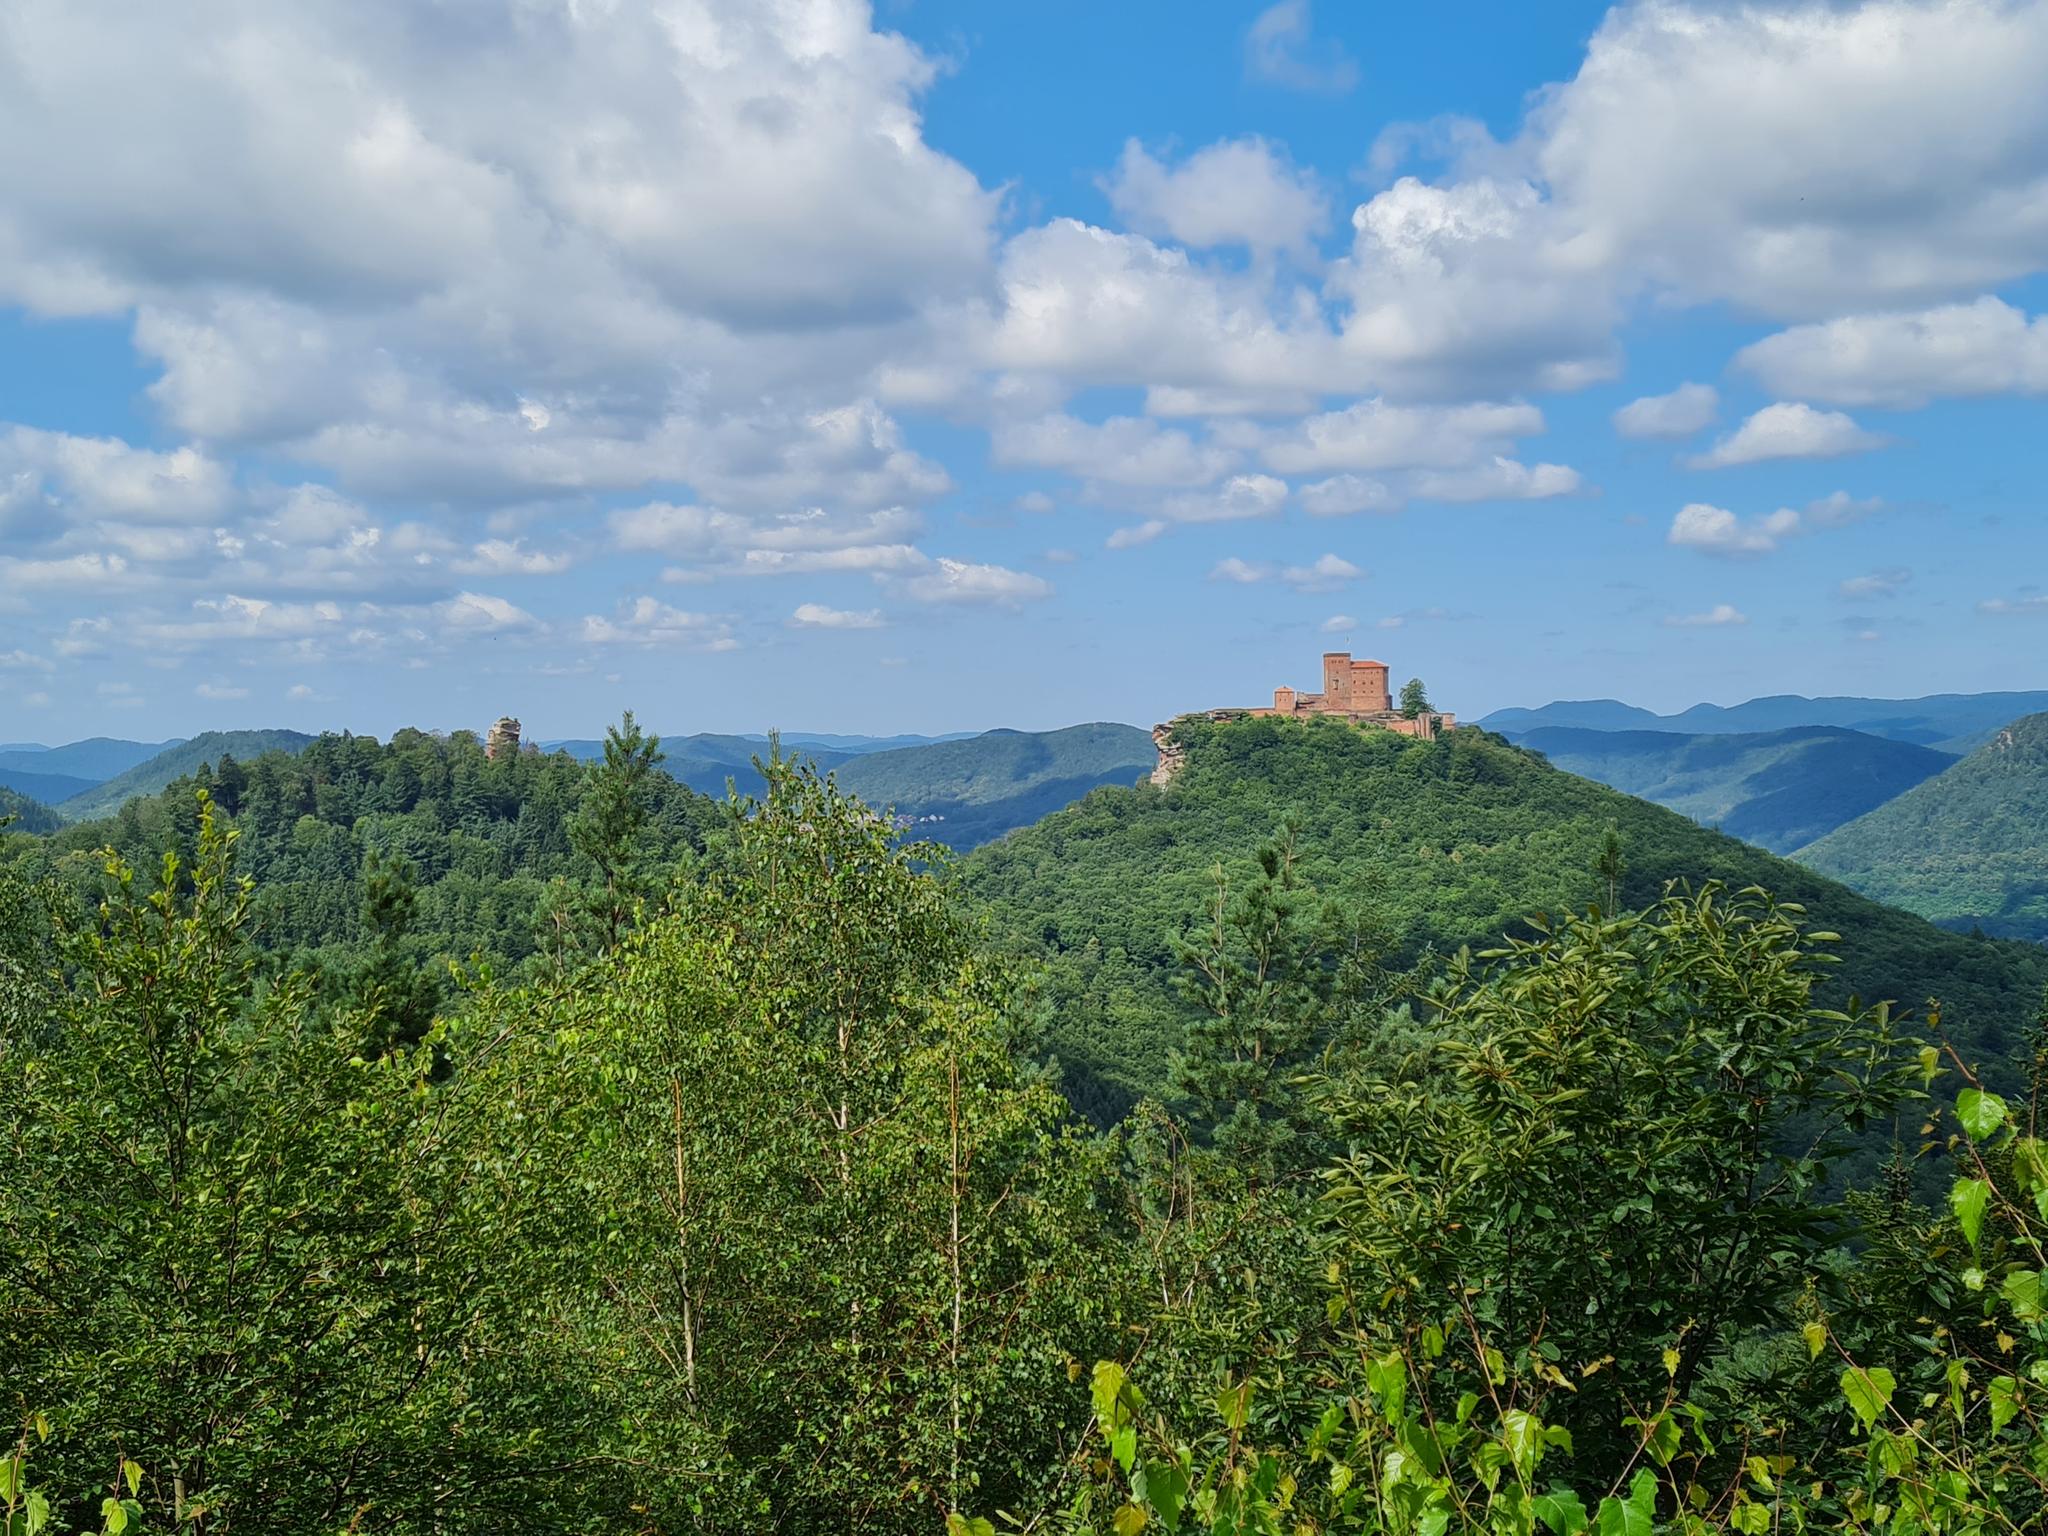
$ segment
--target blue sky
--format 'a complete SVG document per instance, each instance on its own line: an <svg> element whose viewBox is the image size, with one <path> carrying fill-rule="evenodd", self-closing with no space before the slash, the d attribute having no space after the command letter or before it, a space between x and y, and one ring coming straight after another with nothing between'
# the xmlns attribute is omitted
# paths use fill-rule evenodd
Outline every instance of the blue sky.
<svg viewBox="0 0 2048 1536"><path fill-rule="evenodd" d="M930 731L1156 718L1313 682L1322 649L1378 654L1459 713L1596 695L1667 709L1778 692L1892 694L2046 686L2048 529L2040 501L2048 366L2048 8L2039 4L1205 5L815 0L512 0L465 6L204 3L137 22L89 6L25 0L0 43L0 740L186 734L213 726L476 726L509 711L541 737L590 734L627 707L662 730Z"/></svg>

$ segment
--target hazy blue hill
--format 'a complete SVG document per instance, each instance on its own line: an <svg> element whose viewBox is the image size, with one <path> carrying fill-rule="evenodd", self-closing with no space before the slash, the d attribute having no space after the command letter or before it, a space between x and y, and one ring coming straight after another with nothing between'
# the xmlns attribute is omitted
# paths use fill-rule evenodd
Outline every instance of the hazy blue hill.
<svg viewBox="0 0 2048 1536"><path fill-rule="evenodd" d="M1664 718L1651 711L1610 699L1577 701L1559 701L1535 708L1512 707L1495 711L1477 722L1487 729L1515 737L1534 729L1549 727L1606 731L1651 730L1663 728Z"/></svg>
<svg viewBox="0 0 2048 1536"><path fill-rule="evenodd" d="M1954 765L1954 758L1933 749L1836 727L1805 727L1759 734L1685 735L1662 731L1617 732L1544 727L1517 738L1522 747L1541 752L1555 766L1678 811L1697 821L1781 854L1800 848Z"/></svg>
<svg viewBox="0 0 2048 1536"><path fill-rule="evenodd" d="M0 786L52 806L94 788L99 781L65 775L28 772L0 766Z"/></svg>
<svg viewBox="0 0 2048 1536"><path fill-rule="evenodd" d="M757 794L765 783L753 766L754 758L767 756L768 738L702 733L696 735L661 738L662 769L690 789L716 798L724 796L729 782L743 794ZM603 740L567 740L542 744L550 751L563 751L580 761L594 761L603 757ZM799 750L822 767L830 768L855 754L804 744ZM798 750L798 743L785 742L785 752Z"/></svg>
<svg viewBox="0 0 2048 1536"><path fill-rule="evenodd" d="M183 738L151 743L101 737L95 737L55 747L42 748L26 747L0 749L0 769L18 769L24 772L72 777L92 783L105 782L179 745Z"/></svg>
<svg viewBox="0 0 2048 1536"><path fill-rule="evenodd" d="M112 814L129 798L156 795L173 782L192 773L203 764L217 764L224 754L246 763L268 751L298 752L316 738L296 731L273 729L205 733L175 744L62 805L61 813L67 821L82 821Z"/></svg>
<svg viewBox="0 0 2048 1536"><path fill-rule="evenodd" d="M1037 734L998 729L975 737L868 754L846 760L833 771L839 784L869 803L916 819L915 832L965 851L1034 821L1104 784L1127 784L1150 771L1157 759L1149 732L1129 725L1097 722Z"/></svg>
<svg viewBox="0 0 2048 1536"><path fill-rule="evenodd" d="M1105 788L964 860L963 881L991 905L1023 955L1044 960L1042 994L1047 1043L1065 1063L1076 1098L1098 1116L1161 1087L1186 1014L1175 990L1174 938L1200 920L1214 864L1241 873L1284 817L1296 818L1306 874L1322 890L1355 893L1383 915L1403 957L1496 941L1531 913L1581 907L1605 896L1593 866L1607 825L1619 827L1628 868L1621 897L1628 906L1648 905L1670 878L1761 886L1808 907L1812 922L1843 934L1835 987L1916 1007L1933 995L1948 1004L1946 1026L1970 1054L2001 1065L2022 1040L2048 982L2048 950L1955 935L1682 816L1563 771L1484 732L1463 729L1434 744L1328 722L1266 720L1184 725L1188 764L1171 787Z"/></svg>
<svg viewBox="0 0 2048 1536"><path fill-rule="evenodd" d="M2048 713L2037 713L2013 723L1960 763L1801 851L1800 861L1867 894L1918 913L1947 927L1977 927L1994 935L2048 942Z"/></svg>
<svg viewBox="0 0 2048 1536"><path fill-rule="evenodd" d="M1518 740L1534 729L1550 726L1610 730L1660 730L1691 734L1757 733L1815 726L1832 726L1936 748L1957 755L1971 751L2008 722L2030 713L2048 710L2048 691L1934 695L1912 699L1878 699L1846 696L1814 698L1792 695L1763 697L1732 706L1700 704L1674 715L1661 716L1610 701L1560 702L1533 709L1505 709L1484 717L1477 723Z"/></svg>
<svg viewBox="0 0 2048 1536"><path fill-rule="evenodd" d="M9 817L14 818L7 830L40 834L54 832L63 825L62 819L55 810L46 804L6 787L0 787L0 822L6 822Z"/></svg>

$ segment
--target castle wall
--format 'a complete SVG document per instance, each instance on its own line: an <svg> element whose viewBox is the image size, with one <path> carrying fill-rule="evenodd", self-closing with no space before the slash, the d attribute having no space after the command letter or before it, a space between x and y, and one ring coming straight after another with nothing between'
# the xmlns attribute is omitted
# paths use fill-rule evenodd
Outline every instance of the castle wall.
<svg viewBox="0 0 2048 1536"><path fill-rule="evenodd" d="M1351 663L1350 691L1353 709L1362 712L1384 712L1392 707L1389 685L1389 670L1386 664L1378 661L1366 660Z"/></svg>
<svg viewBox="0 0 2048 1536"><path fill-rule="evenodd" d="M1352 697L1353 666L1349 653L1324 653L1323 660L1323 688L1322 693L1323 709L1346 712L1353 708Z"/></svg>

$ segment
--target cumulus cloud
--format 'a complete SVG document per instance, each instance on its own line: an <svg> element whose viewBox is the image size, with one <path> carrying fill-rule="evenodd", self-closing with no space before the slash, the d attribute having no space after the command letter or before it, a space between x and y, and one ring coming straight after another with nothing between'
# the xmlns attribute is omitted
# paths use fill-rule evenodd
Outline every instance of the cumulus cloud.
<svg viewBox="0 0 2048 1536"><path fill-rule="evenodd" d="M1271 574L1271 568L1255 564L1233 556L1219 561L1211 570L1209 579L1244 584L1253 584L1267 579Z"/></svg>
<svg viewBox="0 0 2048 1536"><path fill-rule="evenodd" d="M1277 477L1260 474L1234 475L1214 489L1173 494L1160 500L1159 509L1169 521L1184 523L1221 522L1278 516L1288 497L1287 483Z"/></svg>
<svg viewBox="0 0 2048 1536"><path fill-rule="evenodd" d="M2039 617L2048 616L2048 595L2038 594L2028 594L2010 598L1995 598L1984 600L1977 605L1980 613L1992 616Z"/></svg>
<svg viewBox="0 0 2048 1536"><path fill-rule="evenodd" d="M1365 574L1357 565L1333 553L1326 553L1308 564L1288 565L1247 561L1239 557L1226 557L1212 568L1208 579L1248 585L1276 579L1302 592L1328 591L1355 581Z"/></svg>
<svg viewBox="0 0 2048 1536"><path fill-rule="evenodd" d="M1462 467L1520 438L1544 431L1542 412L1527 404L1476 404L1447 407L1398 406L1373 397L1343 409L1309 417L1295 427L1267 436L1261 453L1267 465L1284 473Z"/></svg>
<svg viewBox="0 0 2048 1536"><path fill-rule="evenodd" d="M941 557L922 573L902 579L901 588L910 598L927 603L1013 607L1052 596L1051 584L1037 576L996 565L967 562Z"/></svg>
<svg viewBox="0 0 2048 1536"><path fill-rule="evenodd" d="M198 697L211 701L231 701L248 698L250 690L246 687L208 681L196 685L194 691Z"/></svg>
<svg viewBox="0 0 2048 1536"><path fill-rule="evenodd" d="M1336 634L1349 632L1357 627L1358 622L1352 615L1338 614L1325 619L1318 627L1323 634Z"/></svg>
<svg viewBox="0 0 2048 1536"><path fill-rule="evenodd" d="M1683 628L1714 628L1743 626L1749 622L1748 617L1730 603L1720 603L1705 611L1688 614L1666 616L1663 622L1666 627Z"/></svg>
<svg viewBox="0 0 2048 1536"><path fill-rule="evenodd" d="M1697 502L1681 508L1675 516L1667 538L1672 545L1718 555L1750 555L1774 552L1786 538L1799 532L1802 523L1798 511L1784 508L1760 517L1742 518L1730 510Z"/></svg>
<svg viewBox="0 0 2048 1536"><path fill-rule="evenodd" d="M993 435L993 452L998 464L1059 470L1090 481L1129 486L1191 486L1208 484L1233 466L1237 455L1213 444L1198 442L1184 430L1163 428L1147 418L1115 417L1095 425L1069 415L1059 414L1000 426Z"/></svg>
<svg viewBox="0 0 2048 1536"><path fill-rule="evenodd" d="M1301 486L1297 493L1304 510L1314 517L1347 516L1367 512L1391 512L1399 509L1401 501L1384 483L1354 474L1343 474Z"/></svg>
<svg viewBox="0 0 2048 1536"><path fill-rule="evenodd" d="M1791 328L1745 347L1735 361L1774 392L1857 406L1915 407L1941 397L2048 393L2048 316L2029 317L2003 300L1987 295L1969 303L1938 306L1914 312L1849 316Z"/></svg>
<svg viewBox="0 0 2048 1536"><path fill-rule="evenodd" d="M1719 399L1717 391L1710 385L1687 382L1667 394L1641 397L1616 411L1612 417L1615 430L1624 437L1639 439L1682 438L1691 436L1713 423L1718 413Z"/></svg>
<svg viewBox="0 0 2048 1536"><path fill-rule="evenodd" d="M622 602L612 615L590 615L583 618L579 631L581 640L594 645L722 651L738 647L728 623L715 615L679 610L645 595Z"/></svg>
<svg viewBox="0 0 2048 1536"><path fill-rule="evenodd" d="M853 611L836 609L817 603L802 603L795 608L790 621L792 627L836 629L873 629L882 627L884 620L880 610Z"/></svg>
<svg viewBox="0 0 2048 1536"><path fill-rule="evenodd" d="M1582 488L1582 476L1572 467L1553 463L1526 464L1497 455L1489 462L1459 470L1422 472L1413 480L1412 493L1417 499L1448 502L1475 502L1497 500L1540 500L1575 494Z"/></svg>
<svg viewBox="0 0 2048 1536"><path fill-rule="evenodd" d="M1339 42L1315 38L1309 0L1280 0L1260 13L1246 33L1244 48L1246 73L1252 80L1295 90L1339 95L1356 85L1359 69Z"/></svg>
<svg viewBox="0 0 2048 1536"><path fill-rule="evenodd" d="M1696 468L1723 468L1773 460L1829 458L1873 450L1884 445L1884 437L1863 430L1845 413L1819 410L1803 403L1783 402L1762 408L1746 419L1734 432L1719 439L1707 452L1687 458L1687 465Z"/></svg>
<svg viewBox="0 0 2048 1536"><path fill-rule="evenodd" d="M1316 238L1329 220L1329 203L1311 174L1294 167L1281 149L1256 136L1210 144L1172 167L1151 155L1136 138L1127 141L1115 171L1102 181L1102 188L1126 226L1141 234L1167 238L1189 247L1243 246L1256 251L1312 252Z"/></svg>
<svg viewBox="0 0 2048 1536"><path fill-rule="evenodd" d="M1115 529L1105 540L1105 547L1114 550L1134 548L1153 541L1166 531L1169 525L1164 519L1153 518Z"/></svg>

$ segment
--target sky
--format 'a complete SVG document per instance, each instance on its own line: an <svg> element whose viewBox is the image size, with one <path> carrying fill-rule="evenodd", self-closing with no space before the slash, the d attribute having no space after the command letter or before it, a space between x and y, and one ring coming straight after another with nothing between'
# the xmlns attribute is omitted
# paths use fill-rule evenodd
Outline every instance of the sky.
<svg viewBox="0 0 2048 1536"><path fill-rule="evenodd" d="M479 728L512 713L534 738L590 736L627 708L660 731L930 732L1156 719L1314 685L1325 649L1377 656L1464 717L1561 698L1615 697L1660 710L1781 693L1880 695L2047 687L2048 4L1958 0L1786 5L1134 0L314 0L129 7L102 0L14 0L0 24L0 742L187 735L211 728Z"/></svg>

